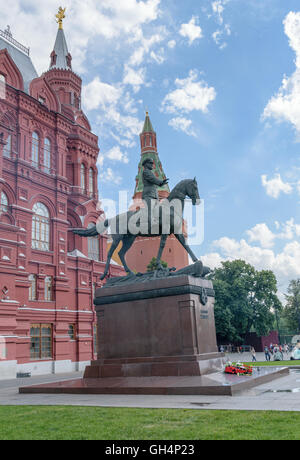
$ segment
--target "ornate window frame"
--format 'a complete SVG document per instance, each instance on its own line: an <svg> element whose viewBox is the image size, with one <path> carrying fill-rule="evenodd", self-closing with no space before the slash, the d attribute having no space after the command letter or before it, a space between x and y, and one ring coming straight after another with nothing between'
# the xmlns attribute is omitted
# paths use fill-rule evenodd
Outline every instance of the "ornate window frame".
<svg viewBox="0 0 300 460"><path fill-rule="evenodd" d="M50 214L49 210L45 204L41 202L37 202L33 207L32 228L32 240L31 245L32 249L50 252Z"/></svg>
<svg viewBox="0 0 300 460"><path fill-rule="evenodd" d="M8 197L4 191L1 191L0 208L0 214L8 212L8 210L9 202Z"/></svg>
<svg viewBox="0 0 300 460"><path fill-rule="evenodd" d="M40 136L37 131L33 131L31 138L31 162L33 166L37 169L39 169L40 145Z"/></svg>

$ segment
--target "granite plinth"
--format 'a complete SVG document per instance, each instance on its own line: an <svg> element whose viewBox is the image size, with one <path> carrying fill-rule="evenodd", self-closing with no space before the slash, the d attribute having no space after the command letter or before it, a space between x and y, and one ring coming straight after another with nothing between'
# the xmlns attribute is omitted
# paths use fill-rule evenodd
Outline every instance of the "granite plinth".
<svg viewBox="0 0 300 460"><path fill-rule="evenodd" d="M250 388L289 374L289 368L274 368L266 367L264 368L255 368L252 375L246 376L228 375L223 373L222 371L203 376L193 377L154 377L100 378L90 378L73 380L20 388L19 393L72 394L118 394L131 395L135 394L152 395L221 395L232 396Z"/></svg>
<svg viewBox="0 0 300 460"><path fill-rule="evenodd" d="M29 387L18 389L22 393L126 394L232 395L237 392L279 377L288 372L287 368L255 370L252 376L234 376L224 374L225 355L218 352L214 316L214 294L212 282L203 278L187 275L141 280L135 283L130 280L130 284L109 285L96 291L95 306L98 323L98 359L86 367L83 379Z"/></svg>
<svg viewBox="0 0 300 460"><path fill-rule="evenodd" d="M84 378L133 377L190 376L200 376L220 369L224 363L224 354L218 352L216 338L214 315L213 307L214 303L214 294L212 282L203 278L185 275L142 281L139 277L137 282L123 285L109 285L96 291L95 306L98 322L98 353L99 359L86 368Z"/></svg>

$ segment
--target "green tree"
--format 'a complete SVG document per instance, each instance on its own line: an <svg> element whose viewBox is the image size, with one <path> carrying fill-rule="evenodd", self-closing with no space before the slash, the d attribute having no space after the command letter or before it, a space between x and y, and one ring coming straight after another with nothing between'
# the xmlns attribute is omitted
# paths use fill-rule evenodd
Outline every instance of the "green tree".
<svg viewBox="0 0 300 460"><path fill-rule="evenodd" d="M157 270L157 261L156 257L153 257L150 262L147 266L147 272L149 272ZM165 268L169 267L168 266L167 262L165 262L161 260L161 265Z"/></svg>
<svg viewBox="0 0 300 460"><path fill-rule="evenodd" d="M243 342L246 334L253 330L259 335L267 335L273 327L274 321L274 309L281 310L281 304L276 294L277 290L277 281L273 272L268 270L256 271L254 267L242 260L222 262L222 267L215 270L210 276L213 282L216 295L215 310L216 329L217 335L219 341L227 341L237 343Z"/></svg>
<svg viewBox="0 0 300 460"><path fill-rule="evenodd" d="M292 280L289 284L286 297L286 304L283 310L283 316L287 323L289 327L293 330L300 331L300 279Z"/></svg>

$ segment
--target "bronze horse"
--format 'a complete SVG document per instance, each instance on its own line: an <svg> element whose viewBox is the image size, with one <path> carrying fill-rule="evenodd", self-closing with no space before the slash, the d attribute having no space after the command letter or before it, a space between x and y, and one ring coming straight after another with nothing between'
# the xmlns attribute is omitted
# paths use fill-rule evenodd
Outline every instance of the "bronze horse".
<svg viewBox="0 0 300 460"><path fill-rule="evenodd" d="M144 237L154 237L161 236L160 246L157 257L157 267L161 269L161 258L168 236L173 233L191 257L194 262L198 262L197 258L187 243L184 235L182 231L183 227L183 215L185 198L189 197L194 205L200 204L200 198L196 178L183 180L175 186L166 200L164 200L148 214L147 210L142 208L137 211L129 211L125 214L119 215L114 218L103 221L99 221L95 226L89 229L72 229L73 233L85 237L93 237L103 233L110 227L112 231L112 244L109 250L104 273L100 279L104 279L108 273L111 259L120 242L122 242L122 247L118 254L125 270L129 274L133 274L125 261L125 255L134 242L137 236ZM136 225L130 225L130 220L133 220ZM164 218L168 225L163 225ZM122 222L127 224L122 228ZM150 225L150 232L148 223Z"/></svg>

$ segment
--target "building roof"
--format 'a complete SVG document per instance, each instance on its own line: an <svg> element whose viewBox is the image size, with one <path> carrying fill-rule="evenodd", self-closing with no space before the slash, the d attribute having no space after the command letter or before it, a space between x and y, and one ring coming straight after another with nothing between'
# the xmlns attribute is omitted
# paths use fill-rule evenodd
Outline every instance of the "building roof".
<svg viewBox="0 0 300 460"><path fill-rule="evenodd" d="M53 69L72 70L72 68L70 64L70 60L68 59L69 53L65 36L63 29L58 29L57 35L54 47L54 52L56 55L56 60L55 64L51 62L50 69Z"/></svg>
<svg viewBox="0 0 300 460"><path fill-rule="evenodd" d="M30 82L34 79L38 77L38 75L29 55L29 50L28 50L16 41L12 39L11 35L8 35L0 31L0 46L0 50L7 49L8 52L21 73L24 81L24 88L25 92L29 93L29 88ZM5 36L5 35L7 35L7 40Z"/></svg>

